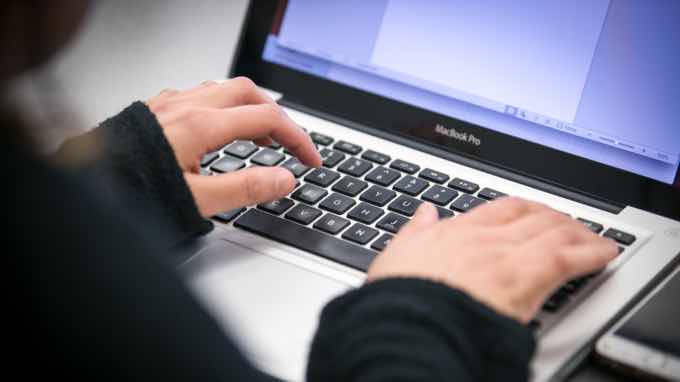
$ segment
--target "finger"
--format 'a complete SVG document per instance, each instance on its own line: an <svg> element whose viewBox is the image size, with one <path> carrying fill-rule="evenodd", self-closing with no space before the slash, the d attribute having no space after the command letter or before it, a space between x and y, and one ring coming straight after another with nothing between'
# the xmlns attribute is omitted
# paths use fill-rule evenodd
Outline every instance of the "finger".
<svg viewBox="0 0 680 382"><path fill-rule="evenodd" d="M555 252L550 255L551 266L547 268L546 277L543 278L546 290L552 290L567 281L580 276L595 272L604 268L612 260L618 255L618 246L611 240L603 239L595 241L564 247L559 252Z"/></svg>
<svg viewBox="0 0 680 382"><path fill-rule="evenodd" d="M523 247L522 252L533 259L529 262L539 264L542 268L551 269L555 269L558 275L570 277L574 272L571 261L562 255L565 248L603 244L612 248L615 254L618 252L616 246L611 243L611 240L605 239L594 234L576 222L566 222L553 227L545 232L528 241Z"/></svg>
<svg viewBox="0 0 680 382"><path fill-rule="evenodd" d="M225 108L244 105L267 104L275 104L274 100L256 86L253 81L245 77L239 77L228 80L219 83L214 81L205 81L201 84L185 92L177 98L178 100L190 103L195 106L218 108Z"/></svg>
<svg viewBox="0 0 680 382"><path fill-rule="evenodd" d="M293 175L285 169L277 167L254 167L227 174L215 176L203 176L195 174L186 174L185 176L200 212L202 216L209 217L221 212L249 205L263 203L282 198L293 190L295 183Z"/></svg>
<svg viewBox="0 0 680 382"><path fill-rule="evenodd" d="M271 145L272 143L273 145L273 141L271 138L267 137L262 137L264 138L258 138L253 141L253 142L259 146L266 147Z"/></svg>
<svg viewBox="0 0 680 382"><path fill-rule="evenodd" d="M571 222L571 218L557 211L550 209L546 209L543 211L539 211L522 216L510 222L503 228L508 237L517 242L529 240L543 233L548 229L564 223Z"/></svg>
<svg viewBox="0 0 680 382"><path fill-rule="evenodd" d="M415 233L433 225L437 223L439 219L438 217L438 213L435 207L430 203L425 202L420 205L416 211L411 221L404 226L399 232L401 234L410 234Z"/></svg>
<svg viewBox="0 0 680 382"><path fill-rule="evenodd" d="M544 253L552 251L563 246L581 244L597 240L601 238L585 228L579 223L569 220L547 227L541 232L533 238L527 241L527 245L532 246L537 250Z"/></svg>
<svg viewBox="0 0 680 382"><path fill-rule="evenodd" d="M515 220L523 216L540 211L545 211L548 207L544 205L515 197L505 197L500 199L490 202L478 207L456 219L452 219L451 222L456 222L468 224L487 225L502 225Z"/></svg>
<svg viewBox="0 0 680 382"><path fill-rule="evenodd" d="M271 138L284 146L305 165L316 167L321 166L321 158L309 135L290 119L278 105L249 105L225 109L206 109L202 116L201 125L212 127L212 131L207 137L209 143L214 149L237 139L254 139L267 137Z"/></svg>

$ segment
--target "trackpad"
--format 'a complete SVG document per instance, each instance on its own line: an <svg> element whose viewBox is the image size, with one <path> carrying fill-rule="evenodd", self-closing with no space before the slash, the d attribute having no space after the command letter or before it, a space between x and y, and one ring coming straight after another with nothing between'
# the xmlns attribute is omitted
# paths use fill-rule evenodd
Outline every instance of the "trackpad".
<svg viewBox="0 0 680 382"><path fill-rule="evenodd" d="M349 289L349 285L323 276L248 248L222 240L215 240L179 268L189 286L226 331L240 344L247 357L263 370L286 380L303 380L308 350L323 306L331 299Z"/></svg>

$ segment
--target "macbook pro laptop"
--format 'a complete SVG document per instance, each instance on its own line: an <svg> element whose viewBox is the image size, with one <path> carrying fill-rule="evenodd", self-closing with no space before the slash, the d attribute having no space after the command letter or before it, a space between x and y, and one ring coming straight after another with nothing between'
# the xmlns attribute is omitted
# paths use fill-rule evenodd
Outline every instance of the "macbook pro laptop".
<svg viewBox="0 0 680 382"><path fill-rule="evenodd" d="M288 380L303 380L307 353L322 306L334 297L363 283L367 267L424 200L437 206L441 218L454 218L506 194L539 201L574 217L595 233L617 240L621 254L604 270L569 281L553 293L530 324L539 344L531 366L533 381L563 378L587 355L596 337L662 274L677 265L680 251L680 109L680 1L581 0L565 2L517 1L411 1L401 0L347 1L285 0L251 2L230 76L248 76L278 101L295 121L308 130L323 158L323 168L307 169L279 145L263 147L240 140L202 158L203 174L228 173L251 165L287 167L299 181L293 193L284 199L216 215L216 228L179 267L188 284L227 331L236 337L251 360L266 371Z"/></svg>

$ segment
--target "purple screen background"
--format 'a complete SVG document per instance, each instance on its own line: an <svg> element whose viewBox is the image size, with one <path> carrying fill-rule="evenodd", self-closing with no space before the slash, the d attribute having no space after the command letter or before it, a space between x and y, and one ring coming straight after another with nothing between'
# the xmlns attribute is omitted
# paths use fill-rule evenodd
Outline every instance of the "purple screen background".
<svg viewBox="0 0 680 382"><path fill-rule="evenodd" d="M676 177L678 165L660 161L506 115L373 73L369 70L362 70L318 57L349 57L359 62L369 62L380 31L388 0L328 2L309 0L289 0L279 36L270 36L263 55L264 59L380 95L484 126L492 129L671 184ZM575 123L605 134L621 137L636 143L674 153L680 153L680 113L677 108L680 97L680 37L680 2L671 0L643 1L611 0L574 119ZM300 53L293 44L318 50L314 54ZM436 1L418 3L422 9L435 5ZM286 48L278 43L278 38L285 38ZM508 42L498 40L499 48ZM494 34L491 26L488 33ZM494 41L486 36L485 41Z"/></svg>

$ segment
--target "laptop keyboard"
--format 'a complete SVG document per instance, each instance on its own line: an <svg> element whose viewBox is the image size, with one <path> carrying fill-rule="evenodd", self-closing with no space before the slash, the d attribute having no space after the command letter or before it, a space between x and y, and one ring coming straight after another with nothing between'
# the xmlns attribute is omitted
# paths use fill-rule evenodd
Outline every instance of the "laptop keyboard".
<svg viewBox="0 0 680 382"><path fill-rule="evenodd" d="M242 208L218 214L213 218L225 222L234 221L235 226L315 254L358 270L365 271L379 251L383 250L400 228L407 224L421 202L426 201L436 205L440 218L450 218L469 211L489 201L505 196L505 193L430 168L426 168L343 140L338 141L327 135L311 132L310 136L319 149L324 167L312 169L304 165L277 144L262 148L249 141L236 141L219 151L205 155L201 160L202 174L227 173L252 165L267 166L281 166L289 170L299 181L290 197L259 205L255 208ZM542 308L543 314L554 314L563 309L598 273L594 273L567 282L548 298ZM634 235L612 228L605 229L602 224L578 217L578 221L593 232L612 239L619 243L619 253L636 241ZM537 319L530 323L531 328L540 329L541 320Z"/></svg>

